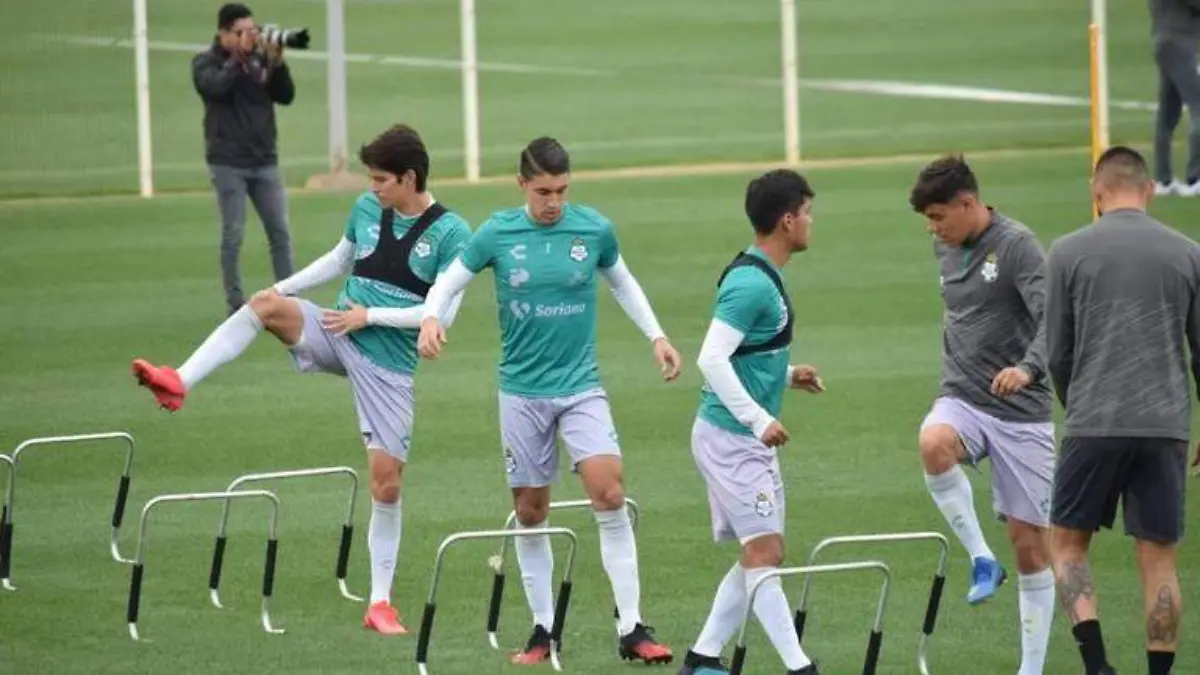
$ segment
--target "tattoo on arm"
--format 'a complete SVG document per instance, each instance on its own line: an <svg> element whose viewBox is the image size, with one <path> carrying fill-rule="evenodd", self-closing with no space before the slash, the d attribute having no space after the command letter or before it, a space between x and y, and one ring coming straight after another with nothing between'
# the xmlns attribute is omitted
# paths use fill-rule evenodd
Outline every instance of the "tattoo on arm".
<svg viewBox="0 0 1200 675"><path fill-rule="evenodd" d="M1059 596L1063 609L1068 615L1072 624L1077 624L1080 620L1076 607L1077 602L1082 599L1094 604L1094 591L1090 567L1086 559L1065 563L1062 567L1061 573L1058 580Z"/></svg>
<svg viewBox="0 0 1200 675"><path fill-rule="evenodd" d="M1171 586L1164 584L1159 587L1155 603L1153 607L1148 614L1146 627L1148 640L1154 642L1172 644L1176 642L1180 611L1179 605Z"/></svg>

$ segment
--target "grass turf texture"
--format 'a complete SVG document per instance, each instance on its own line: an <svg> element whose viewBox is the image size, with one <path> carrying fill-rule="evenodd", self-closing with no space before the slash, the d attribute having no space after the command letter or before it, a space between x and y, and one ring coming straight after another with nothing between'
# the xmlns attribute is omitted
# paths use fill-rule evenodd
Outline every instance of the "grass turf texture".
<svg viewBox="0 0 1200 675"><path fill-rule="evenodd" d="M484 174L510 171L518 150L535 135L556 134L573 149L577 168L782 158L783 154L782 97L780 92L779 7L777 0L607 0L603 3L507 0L477 3L480 61L568 69L570 73L481 72L480 108ZM0 7L0 196L126 192L137 190L133 50L72 44L70 38L129 39L132 3L64 0L51 6L11 2ZM808 0L798 3L801 78L900 81L1088 96L1087 4L1064 0L1014 0L1000 4L951 0L870 1ZM894 97L804 88L801 92L802 150L810 158L942 150L1088 144L1087 108ZM398 119L416 125L433 149L439 176L463 172L461 77L456 69L351 62L347 67L349 141L352 150ZM156 190L208 189L208 177L203 162L202 107L189 78L191 53L153 49L149 58ZM459 58L458 4L441 0L349 0L345 12L347 50L356 53L454 60ZM280 154L286 180L294 186L327 167L326 63L294 53L290 61L298 92L295 104L279 111ZM1154 101L1156 82L1144 3L1108 3L1112 98ZM210 39L217 3L191 0L149 0L149 37L154 41L204 44ZM326 37L323 1L259 0L251 3L260 21L313 28L313 50L324 49ZM1112 109L1113 141L1150 138L1153 112Z"/></svg>
<svg viewBox="0 0 1200 675"><path fill-rule="evenodd" d="M345 464L365 472L347 384L336 377L295 375L284 352L268 335L197 389L183 412L170 418L127 373L131 356L179 363L222 318L213 210L208 196L176 196L157 200L109 199L87 204L0 204L5 243L0 258L6 281L0 289L0 448L40 435L127 428L139 441L127 529L149 497L163 492L216 490L246 472ZM151 527L141 621L148 643L131 643L123 621L130 569L107 558L107 523L120 462L118 453L35 450L21 466L13 572L18 594L0 594L0 671L13 673L412 672L415 637L385 639L360 628L363 607L338 598L332 575L346 483L337 478L274 486L283 502L274 618L290 635L266 636L257 623L265 507L245 503L234 506L223 584L224 612L208 605L206 583L217 505L165 507ZM788 395L783 420L795 438L784 450L789 562L799 564L819 538L848 533L946 529L922 484L914 433L938 386L940 309L935 265L921 220L906 209L907 190L919 164L814 171L817 197L813 247L786 269L798 315L794 360L819 365L829 391L822 396ZM611 299L600 298L599 361L622 437L629 493L644 507L639 540L645 617L681 656L700 629L717 583L734 558L735 548L711 544L705 491L690 457L688 437L701 379L693 364L709 317L716 276L751 233L739 209L748 174L696 178L578 182L574 195L615 219L624 254L685 357L686 374L672 386L661 383L644 340ZM405 522L395 597L415 634L437 544L452 531L498 528L510 508L497 437L495 366L498 345L490 274L472 286L443 360L421 364L412 460L404 483ZM931 652L933 672L1014 673L1020 651L1015 577L988 607L966 607L967 558L955 542L947 590ZM1085 153L1067 156L979 161L977 167L989 202L1033 226L1044 243L1087 220ZM448 557L430 661L434 673L516 672L483 639L492 545L466 544ZM586 511L552 516L551 523L576 528L582 541L563 661L572 673L617 673L609 585L601 567L594 523ZM857 672L865 646L877 577L823 577L816 582L805 646L833 672ZM914 650L937 552L921 545L831 551L828 561L882 556L896 573L880 673L914 672ZM1111 659L1123 673L1143 670L1141 600L1130 542L1110 532L1095 543L1094 569ZM351 197L306 195L291 201L298 262L327 251L339 235ZM515 188L437 188L437 197L477 223L491 210L517 202ZM529 621L515 565L511 565L500 634L506 649L523 642ZM369 505L365 490L359 503L350 577L352 590L367 593L366 525ZM1047 672L1076 672L1078 656L1063 617L1056 615ZM265 244L255 221L243 254L248 289L269 283ZM987 476L971 473L989 541L1015 574L1001 527L990 518ZM776 655L754 625L748 673L781 672ZM1154 212L1170 222L1187 224L1192 202L1161 201ZM568 473L554 489L557 499L580 497L577 480ZM1187 599L1182 640L1189 645L1200 613ZM1197 570L1181 564L1184 598L1196 598ZM1175 672L1200 669L1195 651L1184 648ZM1200 554L1193 537L1181 549L1182 562ZM332 286L310 297L332 300ZM1200 525L1193 508L1187 527Z"/></svg>

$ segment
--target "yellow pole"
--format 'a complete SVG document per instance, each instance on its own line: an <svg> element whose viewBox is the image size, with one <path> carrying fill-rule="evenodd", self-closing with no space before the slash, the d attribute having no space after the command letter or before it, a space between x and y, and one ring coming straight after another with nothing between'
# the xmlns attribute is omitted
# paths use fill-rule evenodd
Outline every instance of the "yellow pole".
<svg viewBox="0 0 1200 675"><path fill-rule="evenodd" d="M1091 156L1093 170L1100 156L1104 151L1101 124L1101 80L1100 76L1101 60L1100 50L1102 37L1100 26L1096 23L1090 23L1089 29L1090 95ZM1093 202L1093 218L1099 217L1098 208Z"/></svg>

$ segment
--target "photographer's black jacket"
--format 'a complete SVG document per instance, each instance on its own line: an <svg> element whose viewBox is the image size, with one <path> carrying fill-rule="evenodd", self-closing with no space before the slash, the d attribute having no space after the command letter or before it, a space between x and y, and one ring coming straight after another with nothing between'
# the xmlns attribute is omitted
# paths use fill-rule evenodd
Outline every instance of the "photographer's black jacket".
<svg viewBox="0 0 1200 675"><path fill-rule="evenodd" d="M257 168L276 165L277 161L277 137L274 104L289 105L295 97L295 87L286 63L282 63L270 69L266 81L262 82L262 73L267 67L265 56L256 53L247 58L244 65L236 61L214 40L212 47L194 57L192 64L194 86L205 105L204 124L206 159L209 164L242 168Z"/></svg>

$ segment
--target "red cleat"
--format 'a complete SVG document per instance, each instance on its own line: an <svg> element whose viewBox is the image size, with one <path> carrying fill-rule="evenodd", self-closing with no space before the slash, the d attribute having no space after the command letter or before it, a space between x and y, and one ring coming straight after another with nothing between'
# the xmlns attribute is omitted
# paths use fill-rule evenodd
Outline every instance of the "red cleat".
<svg viewBox="0 0 1200 675"><path fill-rule="evenodd" d="M552 648L552 641L549 632L540 624L535 626L524 650L513 653L509 661L515 665L533 665L549 660Z"/></svg>
<svg viewBox="0 0 1200 675"><path fill-rule="evenodd" d="M629 634L621 637L618 651L619 655L623 660L634 661L641 661L646 664L669 664L673 659L673 652L669 647L658 642L653 636L653 629L639 623Z"/></svg>
<svg viewBox="0 0 1200 675"><path fill-rule="evenodd" d="M371 629L383 635L407 635L409 631L401 624L398 612L387 600L382 600L370 605L363 622L365 628Z"/></svg>
<svg viewBox="0 0 1200 675"><path fill-rule="evenodd" d="M174 368L167 366L155 366L142 359L135 359L132 363L132 370L140 385L149 388L154 395L160 407L173 412L178 410L182 407L187 392L178 373Z"/></svg>

